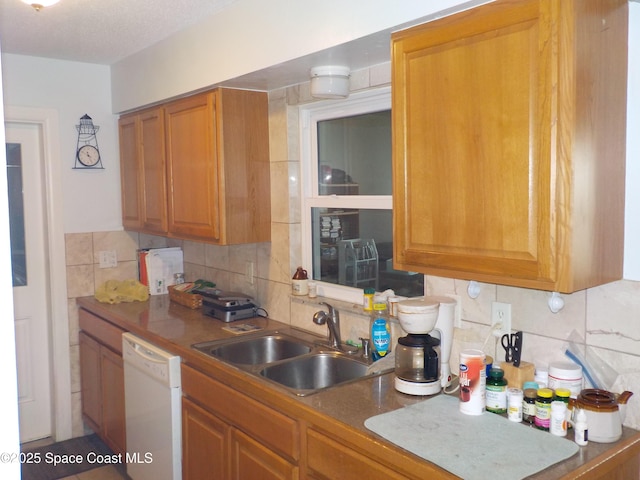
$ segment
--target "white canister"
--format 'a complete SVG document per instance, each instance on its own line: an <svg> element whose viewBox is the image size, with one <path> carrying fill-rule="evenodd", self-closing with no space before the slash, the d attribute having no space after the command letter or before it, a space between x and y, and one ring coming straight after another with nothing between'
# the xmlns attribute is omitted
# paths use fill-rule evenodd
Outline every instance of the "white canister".
<svg viewBox="0 0 640 480"><path fill-rule="evenodd" d="M486 399L485 395L486 381L486 368L485 364L486 360L485 355L481 350L469 349L460 352L460 368L459 372L460 396L460 412L470 415L480 415L484 413L486 409Z"/></svg>
<svg viewBox="0 0 640 480"><path fill-rule="evenodd" d="M554 362L549 365L548 376L548 387L552 389L565 388L571 390L571 398L576 398L583 388L583 381L582 368L581 366L571 362Z"/></svg>
<svg viewBox="0 0 640 480"><path fill-rule="evenodd" d="M390 296L387 298L389 315L394 318L397 317L398 311L398 302L400 301L400 297L396 296Z"/></svg>

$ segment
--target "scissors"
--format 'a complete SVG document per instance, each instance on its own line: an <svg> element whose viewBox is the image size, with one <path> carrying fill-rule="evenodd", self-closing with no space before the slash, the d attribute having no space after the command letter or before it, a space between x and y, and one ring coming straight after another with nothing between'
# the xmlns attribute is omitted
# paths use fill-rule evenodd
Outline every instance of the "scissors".
<svg viewBox="0 0 640 480"><path fill-rule="evenodd" d="M510 334L504 334L501 338L501 343L505 351L505 362L513 362L513 365L517 367L520 365L521 354L522 350L522 331L518 331L518 332Z"/></svg>
<svg viewBox="0 0 640 480"><path fill-rule="evenodd" d="M501 344L505 351L505 362L512 362L514 357L516 336L513 332L512 334L504 334L501 338Z"/></svg>

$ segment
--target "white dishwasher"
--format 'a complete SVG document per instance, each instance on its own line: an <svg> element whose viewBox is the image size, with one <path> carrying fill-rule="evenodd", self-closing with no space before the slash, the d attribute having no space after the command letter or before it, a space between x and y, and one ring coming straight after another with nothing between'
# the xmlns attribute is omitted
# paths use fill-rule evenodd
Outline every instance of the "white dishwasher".
<svg viewBox="0 0 640 480"><path fill-rule="evenodd" d="M171 354L129 333L124 333L122 337L125 384L126 452L127 474L134 480L181 480L181 394L180 357Z"/></svg>

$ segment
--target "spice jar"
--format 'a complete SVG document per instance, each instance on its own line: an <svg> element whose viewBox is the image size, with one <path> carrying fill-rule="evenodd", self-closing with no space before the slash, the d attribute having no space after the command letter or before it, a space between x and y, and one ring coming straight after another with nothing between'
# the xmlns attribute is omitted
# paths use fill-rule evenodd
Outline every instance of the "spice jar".
<svg viewBox="0 0 640 480"><path fill-rule="evenodd" d="M307 271L302 268L303 267L298 267L292 279L292 291L293 295L308 295L308 280Z"/></svg>
<svg viewBox="0 0 640 480"><path fill-rule="evenodd" d="M551 416L551 404L553 400L553 390L546 388L542 388L537 391L536 406L535 426L540 430L549 431Z"/></svg>

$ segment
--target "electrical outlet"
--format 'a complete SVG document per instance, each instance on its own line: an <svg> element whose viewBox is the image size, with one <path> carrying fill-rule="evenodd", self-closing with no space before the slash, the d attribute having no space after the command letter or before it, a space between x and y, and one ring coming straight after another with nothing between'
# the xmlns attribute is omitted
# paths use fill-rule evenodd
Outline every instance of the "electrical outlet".
<svg viewBox="0 0 640 480"><path fill-rule="evenodd" d="M247 284L253 285L254 283L254 262L250 261L246 261L245 264L245 280Z"/></svg>
<svg viewBox="0 0 640 480"><path fill-rule="evenodd" d="M511 304L498 302L492 302L492 314L491 318L492 332L494 336L499 338L503 335L511 332Z"/></svg>
<svg viewBox="0 0 640 480"><path fill-rule="evenodd" d="M112 250L108 251L99 251L99 268L112 268L117 267L117 256L116 251Z"/></svg>

